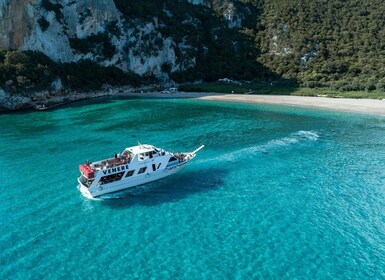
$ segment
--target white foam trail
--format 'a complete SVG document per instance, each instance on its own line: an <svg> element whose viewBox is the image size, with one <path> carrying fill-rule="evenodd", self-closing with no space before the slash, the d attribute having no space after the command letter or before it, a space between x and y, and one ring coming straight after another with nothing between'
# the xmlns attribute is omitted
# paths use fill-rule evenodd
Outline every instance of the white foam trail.
<svg viewBox="0 0 385 280"><path fill-rule="evenodd" d="M118 199L123 197L127 197L128 194L137 195L143 192L145 192L152 188L152 186L150 182L149 184L132 187L128 189L122 190L114 193L106 194L100 195L102 196L94 197L90 196L88 192L83 191L81 187L79 185L78 187L83 197L87 198L88 199L98 201L105 200Z"/></svg>
<svg viewBox="0 0 385 280"><path fill-rule="evenodd" d="M272 140L264 144L254 146L245 148L232 152L223 154L214 158L204 160L196 161L196 165L197 164L213 161L232 161L238 159L247 155L251 155L257 153L257 152L268 153L268 151L276 147L280 147L289 146L293 144L300 143L308 141L317 141L319 138L319 134L314 131L299 131L291 134L289 136L278 139Z"/></svg>
<svg viewBox="0 0 385 280"><path fill-rule="evenodd" d="M84 197L91 200L101 200L101 199L97 197L97 198L92 197L89 193L85 192L81 186L79 184L78 187L77 187L83 197Z"/></svg>
<svg viewBox="0 0 385 280"><path fill-rule="evenodd" d="M287 137L281 138L282 139L272 140L267 143L267 146L288 146L288 145L306 141L317 141L319 137L319 136L316 132L312 131L300 131L291 134Z"/></svg>
<svg viewBox="0 0 385 280"><path fill-rule="evenodd" d="M293 134L303 138L313 141L317 141L319 138L319 134L317 132L313 131L299 131L296 133Z"/></svg>

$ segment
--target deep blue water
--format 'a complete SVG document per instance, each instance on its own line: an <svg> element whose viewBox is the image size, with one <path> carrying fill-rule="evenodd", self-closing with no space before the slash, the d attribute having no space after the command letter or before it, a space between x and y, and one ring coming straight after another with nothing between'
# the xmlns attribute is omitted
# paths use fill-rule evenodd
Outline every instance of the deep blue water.
<svg viewBox="0 0 385 280"><path fill-rule="evenodd" d="M100 99L80 103L48 112L29 112L0 115L0 279L214 279L385 279L385 118L381 117L278 106L235 104L196 100L116 99ZM97 201L85 199L77 189L78 165L88 160L99 160L135 144L139 141L175 151L190 151L202 144L206 146L188 167L174 176Z"/></svg>

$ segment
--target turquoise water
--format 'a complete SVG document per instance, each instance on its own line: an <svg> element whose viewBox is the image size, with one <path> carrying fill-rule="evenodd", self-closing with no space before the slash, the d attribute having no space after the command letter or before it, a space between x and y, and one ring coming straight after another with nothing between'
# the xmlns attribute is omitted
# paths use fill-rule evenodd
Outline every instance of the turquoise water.
<svg viewBox="0 0 385 280"><path fill-rule="evenodd" d="M194 100L101 99L79 103L49 112L30 112L0 115L0 279L152 279L366 279L384 279L385 273L385 118L381 117L276 106L236 104ZM207 145L188 167L174 176L97 201L85 199L77 189L78 165L88 160L98 160L136 144L137 140L175 151L191 151L201 144Z"/></svg>

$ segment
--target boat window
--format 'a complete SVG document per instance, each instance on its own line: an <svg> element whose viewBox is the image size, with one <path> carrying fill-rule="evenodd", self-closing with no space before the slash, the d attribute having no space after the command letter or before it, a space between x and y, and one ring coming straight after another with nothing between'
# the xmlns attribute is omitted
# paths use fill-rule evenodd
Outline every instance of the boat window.
<svg viewBox="0 0 385 280"><path fill-rule="evenodd" d="M131 170L129 171L128 171L125 177L129 177L133 175L135 171L136 170Z"/></svg>
<svg viewBox="0 0 385 280"><path fill-rule="evenodd" d="M154 164L152 164L152 167L153 171L156 171L156 165Z"/></svg>
<svg viewBox="0 0 385 280"><path fill-rule="evenodd" d="M161 164L160 162L157 168L158 170L160 168Z"/></svg>
<svg viewBox="0 0 385 280"><path fill-rule="evenodd" d="M138 172L138 174L141 174L145 172L147 168L148 167L144 167L140 168L140 170Z"/></svg>
<svg viewBox="0 0 385 280"><path fill-rule="evenodd" d="M124 172L125 171L114 174L101 177L97 185L102 185L114 182L122 179Z"/></svg>
<svg viewBox="0 0 385 280"><path fill-rule="evenodd" d="M171 157L169 160L169 162L171 162L177 160L175 157Z"/></svg>

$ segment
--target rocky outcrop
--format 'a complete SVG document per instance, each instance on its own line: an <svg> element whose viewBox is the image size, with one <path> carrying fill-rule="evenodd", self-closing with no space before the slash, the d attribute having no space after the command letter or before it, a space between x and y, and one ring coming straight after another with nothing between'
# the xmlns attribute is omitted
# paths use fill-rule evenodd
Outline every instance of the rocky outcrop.
<svg viewBox="0 0 385 280"><path fill-rule="evenodd" d="M205 1L206 0L188 0L189 3L196 5L203 5Z"/></svg>
<svg viewBox="0 0 385 280"><path fill-rule="evenodd" d="M34 28L35 22L34 24L33 6L36 1L20 0L0 0L0 48L7 48L18 49L23 48L25 41L23 41L27 38Z"/></svg>
<svg viewBox="0 0 385 280"><path fill-rule="evenodd" d="M140 75L152 75L163 81L169 80L170 73L188 70L196 66L197 47L193 45L184 38L180 38L183 34L176 35L167 31L164 22L155 15L151 17L146 14L144 18L134 14L133 18L129 18L118 9L116 4L117 0L0 0L0 48L40 51L56 62L76 62L83 59L88 59L105 66L115 65L125 71L131 70ZM228 28L241 27L242 19L233 3L227 1L217 7L223 15L222 20L228 21ZM201 28L202 22L191 13L180 25L190 24L190 28ZM199 5L214 6L207 0L186 0L186 10L189 5ZM174 17L175 13L170 6L164 4L163 11L170 18ZM199 47L207 49L204 45Z"/></svg>
<svg viewBox="0 0 385 280"><path fill-rule="evenodd" d="M77 54L75 50L71 47L70 38L77 38L81 39L97 33L104 32L107 24L112 21L116 21L120 19L120 15L112 0L107 0L89 1L85 0L65 1L57 1L49 0L41 1L35 0L31 1L23 0L4 0L0 2L0 48L8 48L26 50L35 50L43 52L53 60L57 62L67 62L76 61L85 57ZM94 58L91 55L87 58Z"/></svg>
<svg viewBox="0 0 385 280"><path fill-rule="evenodd" d="M9 111L21 109L25 108L30 106L31 100L30 98L22 95L16 94L9 94L4 91L0 89L0 111Z"/></svg>
<svg viewBox="0 0 385 280"><path fill-rule="evenodd" d="M157 85L148 85L137 88L128 86L118 87L111 87L107 86L100 90L83 92L79 91L74 92L69 90L65 90L61 89L57 90L46 90L29 93L28 96L22 94L8 93L1 89L0 90L0 112L5 112L29 109L35 109L43 104L48 108L70 103L81 100L106 96L120 96L129 95L135 92L153 92L157 87ZM56 87L59 81L55 81Z"/></svg>
<svg viewBox="0 0 385 280"><path fill-rule="evenodd" d="M175 51L178 47L178 54L191 47L182 44L178 44L170 37L165 37L157 30L159 26L156 17L146 24L131 25L117 9L113 0L68 0L64 1L48 0L43 1L35 0L30 1L24 0L1 0L0 5L0 48L9 48L25 50L34 50L42 52L56 62L74 62L84 59L89 59L105 66L113 65L125 70L131 70L140 75L154 75L166 80L168 76L162 69L162 65L171 65L171 71L184 70L195 65L195 58L184 56L184 60L177 61ZM105 43L101 41L89 46L83 47L98 36L103 40L109 40L109 47L113 53L105 54L97 44Z"/></svg>

